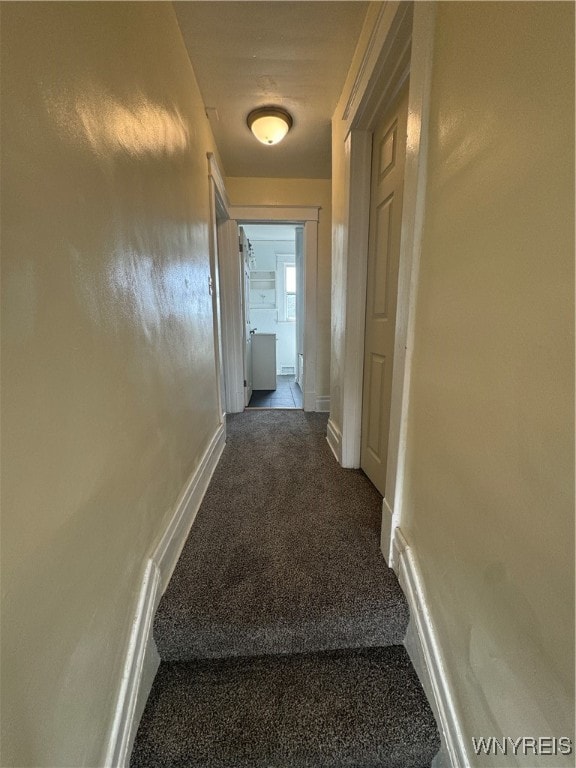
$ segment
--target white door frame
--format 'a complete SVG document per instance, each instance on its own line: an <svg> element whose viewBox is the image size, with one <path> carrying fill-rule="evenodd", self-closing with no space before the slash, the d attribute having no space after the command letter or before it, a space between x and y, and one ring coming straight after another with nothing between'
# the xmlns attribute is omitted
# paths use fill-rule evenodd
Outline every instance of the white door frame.
<svg viewBox="0 0 576 768"><path fill-rule="evenodd" d="M208 153L210 188L211 231L210 242L211 265L213 286L218 292L214 310L220 314L214 321L216 343L215 348L218 398L224 420L225 412L235 413L244 411L243 327L241 293L241 274L238 244L238 223L283 223L303 226L304 300L304 372L303 405L305 411L317 411L316 378L317 356L316 343L317 267L319 206L230 206L223 177L214 153ZM221 392L221 378L224 382L224 393Z"/></svg>
<svg viewBox="0 0 576 768"><path fill-rule="evenodd" d="M221 299L221 266L219 256L219 225L229 218L228 209L229 203L225 188L223 179L213 153L208 153L210 209L210 225L209 240L211 289L213 297L213 318L215 351L216 383L216 391L220 424L224 424L227 407L225 387L226 376L223 367L223 349L225 332L223 315L224 311Z"/></svg>
<svg viewBox="0 0 576 768"><path fill-rule="evenodd" d="M426 178L427 136L435 11L435 3L408 3L400 1L383 4L343 114L346 127L346 155L349 165L348 254L346 272L346 324L343 357L341 446L341 462L343 467L360 467L362 392L370 191L372 133L379 115L393 99L409 76L408 135L406 158L393 375L386 487L383 511L381 546L384 556L391 566L395 566L392 533L401 521L408 401L413 344L414 316L423 221Z"/></svg>
<svg viewBox="0 0 576 768"><path fill-rule="evenodd" d="M317 411L316 378L316 365L317 359L316 339L317 271L317 250L319 206L229 206L229 216L240 224L262 224L277 223L303 225L304 299L304 370L303 405L305 411ZM226 293L222 302L227 302L234 297Z"/></svg>
<svg viewBox="0 0 576 768"><path fill-rule="evenodd" d="M252 340L250 314L250 291L249 242L245 232L241 227L238 227L239 240L241 249L240 254L241 286L242 337L243 365L244 404L245 408L249 403L252 393Z"/></svg>

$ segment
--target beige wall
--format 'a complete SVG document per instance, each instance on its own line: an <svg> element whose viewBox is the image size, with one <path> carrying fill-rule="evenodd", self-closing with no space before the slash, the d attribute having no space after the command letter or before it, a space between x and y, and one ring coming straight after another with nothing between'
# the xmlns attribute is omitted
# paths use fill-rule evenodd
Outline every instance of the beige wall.
<svg viewBox="0 0 576 768"><path fill-rule="evenodd" d="M417 308L402 528L421 565L432 615L455 686L467 744L473 735L573 735L574 695L574 4L449 2L438 4L434 52L426 213ZM523 764L552 766L562 762L532 756ZM573 756L561 764L575 765Z"/></svg>
<svg viewBox="0 0 576 768"><path fill-rule="evenodd" d="M436 5L426 206L416 319L406 470L402 483L403 515L400 526L419 563L430 612L454 687L468 750L473 736L574 736L574 7L572 3L447 2ZM359 202L349 199L349 159L342 114L379 10L373 4L341 100L333 118L333 241L331 418L337 428L342 426L343 357L347 330L348 212ZM507 758L506 765L574 765L573 758Z"/></svg>
<svg viewBox="0 0 576 768"><path fill-rule="evenodd" d="M330 295L331 273L331 181L323 179L256 178L226 177L226 188L232 205L268 205L301 206L320 206L318 229L318 271L317 330L317 352L316 393L317 397L328 397L330 393Z"/></svg>
<svg viewBox="0 0 576 768"><path fill-rule="evenodd" d="M2 5L2 561L2 766L99 766L119 684L126 639L146 557L165 526L178 495L218 426L211 304L209 293L207 151L214 151L212 137L170 3L6 3Z"/></svg>

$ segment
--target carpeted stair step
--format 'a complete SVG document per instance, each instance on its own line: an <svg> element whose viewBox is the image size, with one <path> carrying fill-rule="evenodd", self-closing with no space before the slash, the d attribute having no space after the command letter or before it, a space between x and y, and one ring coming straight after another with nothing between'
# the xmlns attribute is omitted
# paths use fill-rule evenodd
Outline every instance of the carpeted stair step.
<svg viewBox="0 0 576 768"><path fill-rule="evenodd" d="M380 646L402 644L409 616L407 605L394 573L387 567L379 548L382 498L361 471L341 469L326 443L326 415L289 411L259 411L227 416L227 444L155 619L154 635L162 660L174 660L291 653L364 646Z"/></svg>
<svg viewBox="0 0 576 768"><path fill-rule="evenodd" d="M382 648L358 649L294 655L162 663L141 722L131 760L131 768L333 768L422 768L429 765L439 748L439 738L433 716L406 652L402 645Z"/></svg>
<svg viewBox="0 0 576 768"><path fill-rule="evenodd" d="M209 584L200 596L192 584L188 595L183 592L181 601L167 600L160 606L155 619L154 634L161 658L168 661L202 658L223 658L231 656L253 656L308 652L364 646L370 647L401 644L404 638L408 619L408 609L395 577L386 567L383 560L379 583L372 570L364 584L334 583L335 579L318 579L315 591L303 578L299 588L290 595L282 596L282 584L271 585L261 598L243 600L236 595L215 595L213 601L205 599L212 591ZM326 600L326 595L332 595L340 590L336 608Z"/></svg>

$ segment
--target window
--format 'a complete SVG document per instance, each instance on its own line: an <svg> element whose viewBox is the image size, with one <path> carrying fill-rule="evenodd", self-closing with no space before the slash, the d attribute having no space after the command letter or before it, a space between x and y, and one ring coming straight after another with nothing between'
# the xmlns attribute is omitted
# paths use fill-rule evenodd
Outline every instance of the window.
<svg viewBox="0 0 576 768"><path fill-rule="evenodd" d="M285 264L285 317L286 321L296 321L296 268L294 264Z"/></svg>

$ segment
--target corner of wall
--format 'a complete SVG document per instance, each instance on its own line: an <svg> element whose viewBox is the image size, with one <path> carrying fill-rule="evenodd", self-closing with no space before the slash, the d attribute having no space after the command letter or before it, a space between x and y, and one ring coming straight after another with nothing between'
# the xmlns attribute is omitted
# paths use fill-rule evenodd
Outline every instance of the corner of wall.
<svg viewBox="0 0 576 768"><path fill-rule="evenodd" d="M340 430L333 420L329 417L327 428L327 441L338 463L341 464L342 460L342 436Z"/></svg>
<svg viewBox="0 0 576 768"><path fill-rule="evenodd" d="M434 762L434 768L467 768L471 763L463 736L460 716L456 707L455 688L449 676L428 604L419 562L415 553L399 528L395 527L392 536L392 550L394 554L395 570L409 605L411 617L404 643L437 721L441 737L441 750Z"/></svg>

